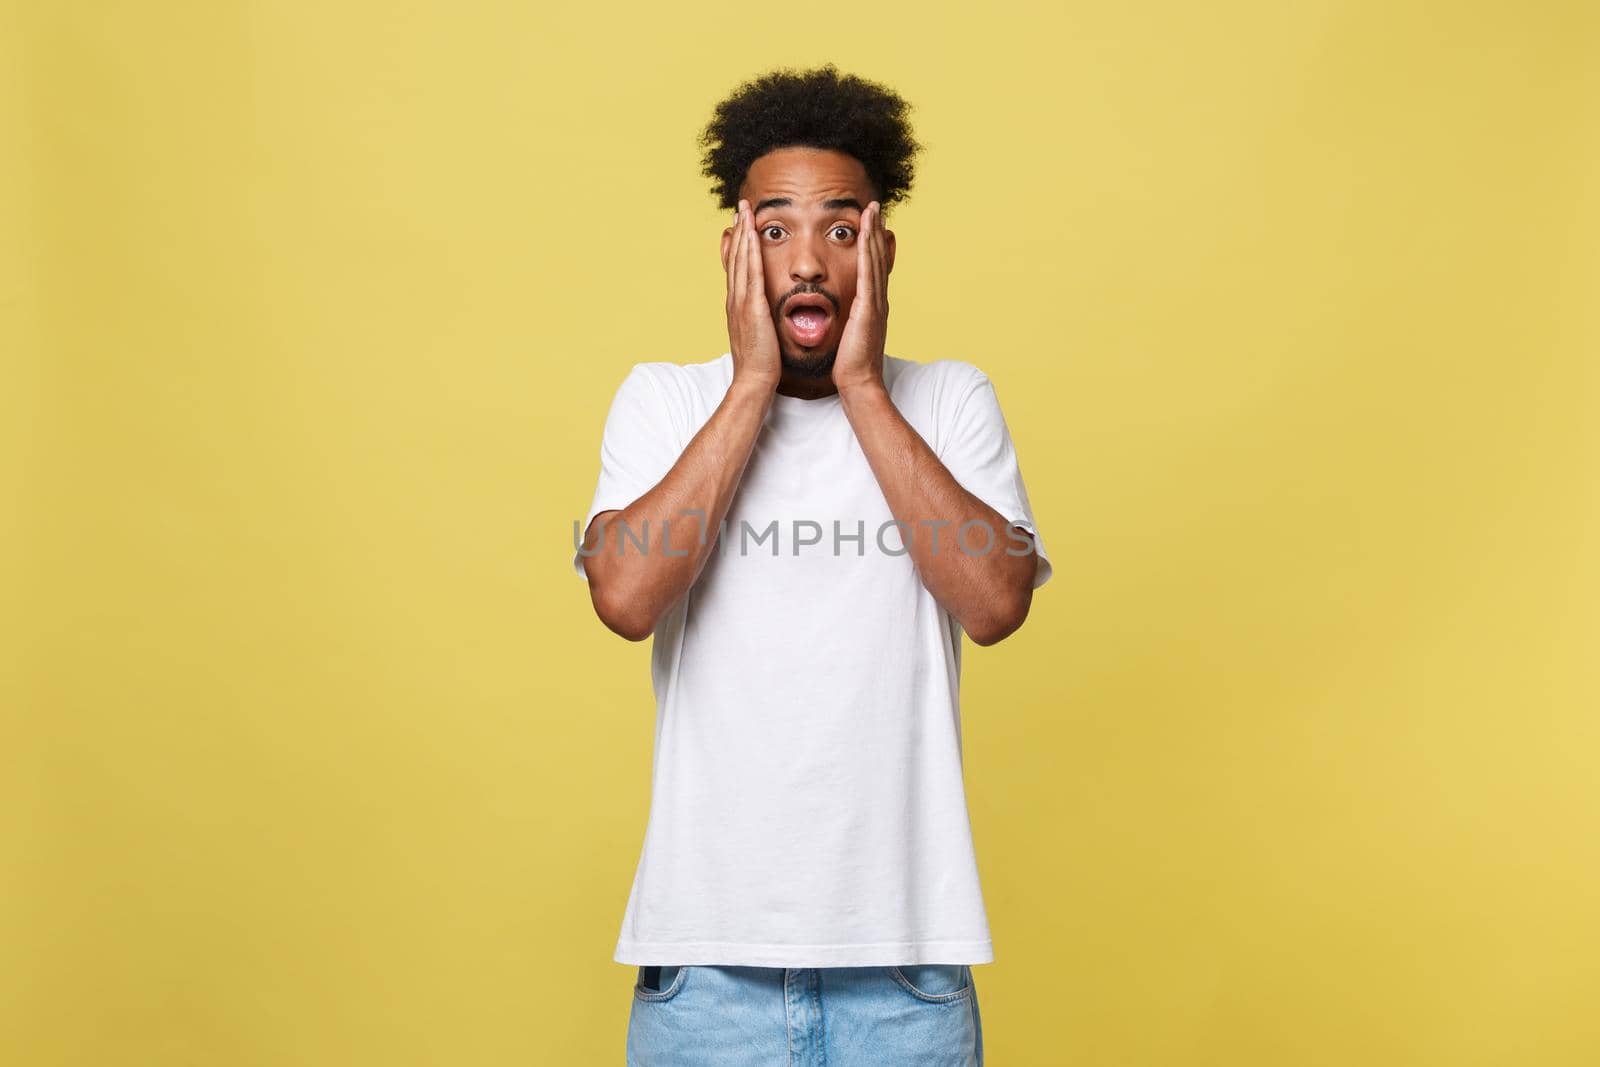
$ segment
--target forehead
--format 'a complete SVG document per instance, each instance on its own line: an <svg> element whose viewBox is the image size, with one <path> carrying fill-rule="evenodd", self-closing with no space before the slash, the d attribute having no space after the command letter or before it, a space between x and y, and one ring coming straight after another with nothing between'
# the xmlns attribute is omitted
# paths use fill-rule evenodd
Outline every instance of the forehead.
<svg viewBox="0 0 1600 1067"><path fill-rule="evenodd" d="M854 157L836 150L805 147L784 147L767 153L751 163L740 191L740 195L754 203L772 197L789 197L800 207L830 199L854 197L864 205L874 197L864 166Z"/></svg>

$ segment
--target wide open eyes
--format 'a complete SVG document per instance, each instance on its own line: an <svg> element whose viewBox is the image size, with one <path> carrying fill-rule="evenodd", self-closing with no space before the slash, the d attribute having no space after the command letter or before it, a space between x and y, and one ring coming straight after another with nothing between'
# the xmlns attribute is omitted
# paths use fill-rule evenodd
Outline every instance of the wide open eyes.
<svg viewBox="0 0 1600 1067"><path fill-rule="evenodd" d="M840 243L843 243L856 235L855 227L847 224L837 224L828 231L830 236L841 233L847 236L838 239ZM776 224L770 223L761 227L761 232L765 237L773 231L780 233L785 232L782 227ZM779 240L774 236L773 240Z"/></svg>

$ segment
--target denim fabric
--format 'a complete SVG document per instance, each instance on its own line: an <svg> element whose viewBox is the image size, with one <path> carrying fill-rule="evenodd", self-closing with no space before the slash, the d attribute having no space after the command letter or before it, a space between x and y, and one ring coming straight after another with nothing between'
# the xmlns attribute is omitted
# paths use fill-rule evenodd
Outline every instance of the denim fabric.
<svg viewBox="0 0 1600 1067"><path fill-rule="evenodd" d="M924 964L895 966L799 968L697 965L637 967L627 1036L626 1065L638 1067L983 1067L983 1048L977 996L970 966L963 964Z"/></svg>

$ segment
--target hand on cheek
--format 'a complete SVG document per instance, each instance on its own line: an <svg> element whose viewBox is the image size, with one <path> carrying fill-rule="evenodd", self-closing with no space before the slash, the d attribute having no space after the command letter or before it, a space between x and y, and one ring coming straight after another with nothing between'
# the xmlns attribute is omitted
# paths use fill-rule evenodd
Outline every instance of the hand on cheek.
<svg viewBox="0 0 1600 1067"><path fill-rule="evenodd" d="M888 311L886 288L887 271L885 261L886 241L881 220L881 204L873 200L861 214L861 231L857 237L856 284L855 293L834 366L833 375L836 386L840 391L882 383L882 366Z"/></svg>

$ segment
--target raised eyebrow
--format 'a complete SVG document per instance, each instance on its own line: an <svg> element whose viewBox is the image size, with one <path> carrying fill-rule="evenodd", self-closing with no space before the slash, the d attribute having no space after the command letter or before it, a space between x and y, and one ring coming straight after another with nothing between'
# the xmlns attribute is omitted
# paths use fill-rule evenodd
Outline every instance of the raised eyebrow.
<svg viewBox="0 0 1600 1067"><path fill-rule="evenodd" d="M826 211L831 211L843 208L854 208L858 213L864 210L863 205L857 200L853 198L838 198L824 201L821 207ZM792 198L782 197L764 199L756 204L753 214L758 214L767 208L792 207L793 203Z"/></svg>

